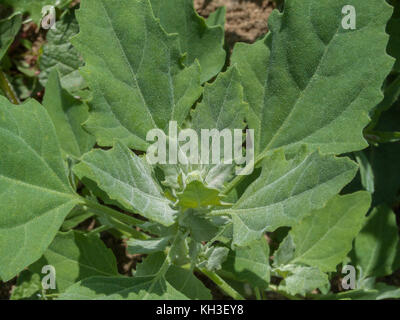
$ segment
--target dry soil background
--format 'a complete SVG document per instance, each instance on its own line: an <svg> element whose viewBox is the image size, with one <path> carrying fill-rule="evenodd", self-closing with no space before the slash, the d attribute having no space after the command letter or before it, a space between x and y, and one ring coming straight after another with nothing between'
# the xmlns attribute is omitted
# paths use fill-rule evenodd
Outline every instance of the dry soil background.
<svg viewBox="0 0 400 320"><path fill-rule="evenodd" d="M196 10L203 16L206 17L212 12L220 7L225 6L227 11L226 18L226 23L225 27L227 44L232 47L234 43L239 41L246 42L253 42L268 31L267 22L268 17L274 7L274 2L267 0L194 0Z"/></svg>

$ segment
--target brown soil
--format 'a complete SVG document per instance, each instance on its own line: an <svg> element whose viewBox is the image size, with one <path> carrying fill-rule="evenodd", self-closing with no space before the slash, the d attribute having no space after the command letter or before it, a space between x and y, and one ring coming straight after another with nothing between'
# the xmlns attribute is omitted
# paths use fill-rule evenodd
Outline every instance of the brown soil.
<svg viewBox="0 0 400 320"><path fill-rule="evenodd" d="M246 42L251 43L261 36L267 33L268 29L267 22L270 13L275 7L274 2L267 0L194 0L196 10L203 16L206 17L215 10L220 7L225 6L227 11L226 18L226 23L225 27L227 44L231 48L235 42Z"/></svg>
<svg viewBox="0 0 400 320"><path fill-rule="evenodd" d="M113 236L107 232L103 232L101 235L101 238L104 242L108 248L112 250L117 260L118 272L126 276L132 276L132 269L136 269L136 264L142 262L143 255L138 254L132 255L127 252L127 245L125 240L118 239Z"/></svg>
<svg viewBox="0 0 400 320"><path fill-rule="evenodd" d="M0 281L0 300L9 300L11 293L12 288L16 281L13 278L13 280L3 283L5 282Z"/></svg>

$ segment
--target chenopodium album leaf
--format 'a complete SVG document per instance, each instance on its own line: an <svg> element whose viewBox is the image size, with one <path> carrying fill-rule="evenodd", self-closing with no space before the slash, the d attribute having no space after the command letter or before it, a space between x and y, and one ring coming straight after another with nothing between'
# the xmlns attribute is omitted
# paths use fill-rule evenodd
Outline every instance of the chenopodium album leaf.
<svg viewBox="0 0 400 320"><path fill-rule="evenodd" d="M90 299L103 299L121 300L125 299L140 300L159 300L188 299L186 293L193 294L193 289L199 286L202 291L207 295L207 290L203 285L192 273L180 268L175 268L171 262L171 255L180 236L178 233L167 256L162 253L157 253L148 257L137 270L134 278L124 277L102 277L96 276L85 279L69 287L64 293L60 295L59 299L87 300ZM196 286L194 287L187 286L191 284ZM187 280L182 282L182 279Z"/></svg>
<svg viewBox="0 0 400 320"><path fill-rule="evenodd" d="M116 259L111 250L107 248L97 235L86 235L77 231L70 231L66 233L58 233L49 247L38 261L29 267L29 270L41 275L43 266L50 265L54 267L56 271L56 288L58 292L62 292L67 288L80 280L90 277L97 276L114 276L118 275Z"/></svg>
<svg viewBox="0 0 400 320"><path fill-rule="evenodd" d="M335 271L336 266L342 262L351 249L353 240L361 229L365 220L365 216L369 208L371 201L371 197L368 192L361 191L353 194L342 196L337 196L330 200L324 208L316 210L313 214L305 218L298 224L294 226L282 243L276 254L275 265L297 264L301 264L319 268L323 272Z"/></svg>
<svg viewBox="0 0 400 320"><path fill-rule="evenodd" d="M41 296L42 289L42 285L41 278L39 274L35 274L27 270L25 270L20 273L18 277L17 282L13 290L11 295L10 300L40 300Z"/></svg>
<svg viewBox="0 0 400 320"><path fill-rule="evenodd" d="M207 300L211 299L211 294L209 289L195 276L190 268L188 269L172 265L169 268L165 275L166 280L176 289L190 299L198 299ZM166 258L165 254L162 252L150 255L141 263L137 265L135 276L141 277L146 276L151 276L157 274L161 268Z"/></svg>
<svg viewBox="0 0 400 320"><path fill-rule="evenodd" d="M269 154L272 150L282 147L292 150L302 144L308 144L312 149L320 148L322 152L339 154L365 148L367 144L362 135L362 130L369 123L368 112L382 100L381 84L393 66L394 60L385 52L389 37L384 31L393 9L382 0L355 1L339 0L323 0L316 2L312 0L292 0L285 2L284 13L274 11L269 18L270 34L264 39L252 45L240 44L235 48L232 59L241 73L245 96L250 105L249 127L255 129L255 146L257 154ZM346 5L353 5L357 10L357 25L355 30L347 30L342 27L342 8Z"/></svg>
<svg viewBox="0 0 400 320"><path fill-rule="evenodd" d="M269 257L270 251L266 239L262 238L254 242L247 247L239 248L234 251L230 251L228 256L222 267L224 271L233 273L236 279L249 283L255 287L262 288L268 287L270 280L270 270Z"/></svg>
<svg viewBox="0 0 400 320"><path fill-rule="evenodd" d="M335 195L347 184L353 179L357 171L357 165L352 161L346 158L338 158L328 155L322 155L317 152L310 154L304 149L294 158L288 159L282 150L276 151L272 156L265 158L262 164L262 172L259 178L252 183L241 197L231 208L213 211L212 215L228 215L232 217L233 225L233 245L244 246L260 238L264 231L273 231L282 226L294 226L313 210L323 207L327 201Z"/></svg>
<svg viewBox="0 0 400 320"><path fill-rule="evenodd" d="M56 131L63 153L67 156L72 157L77 159L87 152L91 150L95 143L94 137L86 132L82 127L81 124L87 120L89 114L87 105L71 96L61 85L61 80L57 69L54 69L49 76L49 80L46 87L45 95L42 103L47 110L55 126Z"/></svg>
<svg viewBox="0 0 400 320"><path fill-rule="evenodd" d="M328 275L319 270L318 268L301 265L286 264L280 267L274 269L277 275L281 276L283 279L279 285L279 289L290 294L294 296L299 294L303 296L315 289L318 289L322 292L326 292L330 285Z"/></svg>
<svg viewBox="0 0 400 320"><path fill-rule="evenodd" d="M0 20L0 62L6 53L9 47L12 43L21 26L22 22L22 16L18 14L13 16L6 19Z"/></svg>
<svg viewBox="0 0 400 320"><path fill-rule="evenodd" d="M177 290L162 277L147 276L145 277L136 277L132 278L124 277L92 277L81 281L69 287L59 298L61 300L177 300L184 300L188 299L187 297Z"/></svg>
<svg viewBox="0 0 400 320"><path fill-rule="evenodd" d="M184 57L181 53L178 36L167 34L153 15L149 1L111 0L87 0L82 2L77 16L81 32L71 41L82 55L86 64L82 71L85 79L93 92L93 98L89 120L85 124L85 128L97 137L97 143L102 146L112 146L114 139L119 139L129 147L139 150L145 151L149 144L146 140L147 132L154 128L167 129L170 119L181 125L195 101L200 97L202 90L200 83L200 68L197 62L188 67L184 67Z"/></svg>
<svg viewBox="0 0 400 320"><path fill-rule="evenodd" d="M33 100L28 101L21 106L13 106L4 98L0 96L0 142L1 146L0 155L0 230L0 277L4 280L9 280L29 265L39 259L53 239L67 215L79 201L70 184L61 154L61 150L53 123L46 111L41 105Z"/></svg>
<svg viewBox="0 0 400 320"><path fill-rule="evenodd" d="M373 277L380 277L389 275L400 268L400 247L398 231L396 223L396 217L394 213L390 208L383 204L372 211L368 217L360 233L355 239L353 251L351 255L353 263L361 269L361 274L362 278Z"/></svg>
<svg viewBox="0 0 400 320"><path fill-rule="evenodd" d="M239 44L234 51L232 59L241 74L245 98L249 102L250 113L247 118L249 127L255 130L255 165L260 164L266 156L263 171L270 172L276 169L276 175L262 175L230 209L213 212L232 216L234 227L234 245L245 245L259 237L266 230L274 230L281 226L291 226L295 224L312 210L323 207L327 201L352 180L356 171L339 181L336 179L326 185L324 176L339 175L340 169L319 167L318 162L322 166L337 165L347 171L335 158L325 162L324 156L313 155L315 162L305 170L297 167L301 173L298 178L285 185L279 178L280 173L285 180L295 175L296 167L305 163L297 160L285 165L285 159L277 160L274 152L281 147L289 158L292 153L299 153L300 146L306 143L310 152L318 148L322 153L337 154L359 150L366 147L367 143L363 136L363 129L369 122L368 112L382 99L381 84L393 66L393 59L385 52L389 37L384 31L392 9L383 1L375 0L352 3L358 11L357 29L347 30L342 27L342 8L350 3L343 1L300 1L294 0L285 2L283 14L275 10L269 19L270 33L262 40L252 45ZM262 181L273 176L278 180L281 190L275 198L274 191L266 195L262 190L268 187L269 182ZM302 191L294 198L295 190L303 185L311 192ZM311 191L322 182L323 191ZM227 186L228 193L240 177ZM309 175L304 173L313 168L316 172ZM369 56L377 57L373 63ZM291 217L290 209L296 215ZM282 174L286 169L289 174Z"/></svg>
<svg viewBox="0 0 400 320"><path fill-rule="evenodd" d="M371 203L371 196L366 192L359 192L343 196L337 196L330 200L324 208L317 210L293 227L274 255L274 272L284 279L278 288L292 295L300 294L305 295L317 288L326 293L330 286L326 272L336 271L336 266L344 260L347 254L351 249L353 240L359 232L365 220L365 215Z"/></svg>
<svg viewBox="0 0 400 320"><path fill-rule="evenodd" d="M168 226L174 223L174 214L177 212L170 207L171 202L162 195L161 189L153 178L150 168L143 158L138 157L124 145L118 141L112 150L107 151L99 150L93 150L83 156L81 162L73 168L74 172L81 180L86 178L96 183L99 188L107 193L110 198L116 201L124 208L133 213L137 212L146 217L163 225Z"/></svg>
<svg viewBox="0 0 400 320"><path fill-rule="evenodd" d="M206 300L211 299L211 293L195 275L189 270L172 265L164 265L167 258L162 252L148 256L145 261L138 265L134 278L122 277L92 277L77 283L66 290L60 297L60 299L88 300L89 299L109 299L122 300L126 299L141 300L169 300L199 299Z"/></svg>
<svg viewBox="0 0 400 320"><path fill-rule="evenodd" d="M190 65L196 62L196 58L199 62L201 67L201 83L206 82L218 74L225 64L226 53L223 48L224 38L224 30L222 26L218 25L209 26L204 18L200 17L195 10L193 6L193 0L171 0L167 1L161 0L150 0L154 14L159 19L162 26L168 33L178 33L181 52L186 54L185 65Z"/></svg>
<svg viewBox="0 0 400 320"><path fill-rule="evenodd" d="M83 59L70 42L70 38L78 33L79 27L74 14L72 11L66 11L56 25L56 28L49 30L46 36L47 43L42 48L42 54L40 55L39 66L41 71L38 77L40 82L45 87L52 71L57 68L59 70L62 87L71 92L75 92L86 87L86 85L78 69L84 65Z"/></svg>

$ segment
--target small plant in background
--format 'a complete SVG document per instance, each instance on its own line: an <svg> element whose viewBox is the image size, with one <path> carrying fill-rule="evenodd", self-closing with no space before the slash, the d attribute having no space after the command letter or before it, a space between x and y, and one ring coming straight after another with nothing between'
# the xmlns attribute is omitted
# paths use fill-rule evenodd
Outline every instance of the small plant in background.
<svg viewBox="0 0 400 320"><path fill-rule="evenodd" d="M15 87L13 77L21 74L12 55L21 25L41 21L33 1L4 2L15 10L0 23L2 71L0 81L4 95L0 100L0 280L7 281L17 277L11 299L211 299L219 294L236 299L266 299L272 294L291 299L383 299L400 297L400 289L390 280L400 268L399 231L395 213L399 206L400 76L400 2L379 0L285 0L269 17L269 33L253 44L237 43L231 54L224 49L224 14L205 19L196 13L191 0L83 0L79 3L43 1L39 6L53 5L57 13L56 28L38 31L44 38L35 64L23 70L38 69L30 77L33 88L24 90L38 99L27 98ZM156 130L165 134L165 143L185 160L192 151L205 152L202 138L187 141L171 134L170 123L198 138L207 130L230 133L237 151L243 157L248 154L248 144L254 152L252 165L228 160L215 139L207 140L207 154L220 156L213 162L174 161L173 153L168 153L166 163L149 162L149 132ZM107 237L123 241L128 253L139 260L122 275L120 259L104 244ZM27 87L25 77L19 87Z"/></svg>

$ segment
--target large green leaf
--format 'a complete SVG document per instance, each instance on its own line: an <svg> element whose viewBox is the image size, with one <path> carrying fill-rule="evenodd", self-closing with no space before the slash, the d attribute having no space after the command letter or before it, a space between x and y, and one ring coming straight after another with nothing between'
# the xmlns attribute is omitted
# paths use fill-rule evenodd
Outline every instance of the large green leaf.
<svg viewBox="0 0 400 320"><path fill-rule="evenodd" d="M152 176L151 170L144 159L138 157L125 146L121 143L117 142L113 149L107 151L101 150L94 150L88 153L83 156L80 163L73 168L74 173L81 179L88 179L96 183L99 188L108 194L110 199L116 201L124 208L134 213L137 212L145 217L162 224L168 226L174 223L174 214L177 212L170 207L170 201L164 197L157 183Z"/></svg>
<svg viewBox="0 0 400 320"><path fill-rule="evenodd" d="M247 247L239 248L234 251L230 251L226 261L222 266L222 270L225 272L231 272L235 278L241 281L250 283L254 287L264 288L268 287L270 279L269 251L269 247L265 239L263 238L252 243Z"/></svg>
<svg viewBox="0 0 400 320"><path fill-rule="evenodd" d="M7 51L9 47L12 43L20 28L21 27L22 19L21 15L15 15L11 17L3 20L0 20L0 60L1 60Z"/></svg>
<svg viewBox="0 0 400 320"><path fill-rule="evenodd" d="M62 292L67 288L80 280L95 276L114 276L118 275L117 265L116 260L111 250L107 248L101 240L96 236L88 236L76 231L71 231L67 233L59 233L44 254L42 258L29 268L36 273L40 274L44 265L52 265L56 271L56 282L58 291Z"/></svg>
<svg viewBox="0 0 400 320"><path fill-rule="evenodd" d="M196 299L207 300L211 299L211 295L210 290L206 288L202 282L194 275L192 270L182 268L177 266L171 265L165 275L166 280L177 290L190 299ZM142 263L138 264L136 271L135 276L142 277L155 276L160 269L166 257L164 253L159 253L148 256Z"/></svg>
<svg viewBox="0 0 400 320"><path fill-rule="evenodd" d="M267 80L268 72L267 74L270 50L267 44L269 37L269 35L263 39L258 41L253 44L237 43L234 48L231 59L231 63L234 64L241 74L242 84L244 91L244 100L249 103L249 110L246 115L246 119L251 129L255 130L255 134L256 142L260 140L260 136L262 133L262 121L261 117L263 108L264 98L265 97L267 88L265 86ZM260 148L257 142L254 149L258 153Z"/></svg>
<svg viewBox="0 0 400 320"><path fill-rule="evenodd" d="M61 19L56 25L56 29L50 29L46 36L47 43L42 48L43 52L40 57L39 66L41 71L39 75L39 81L45 87L51 73L54 69L58 69L60 73L62 87L71 92L87 87L78 69L84 65L83 60L77 51L70 42L70 38L78 33L79 27L73 11L66 11L63 15Z"/></svg>
<svg viewBox="0 0 400 320"><path fill-rule="evenodd" d="M130 239L127 243L127 252L130 254L149 254L151 253L163 251L169 243L170 237L165 237L163 238L155 238L144 240L134 239Z"/></svg>
<svg viewBox="0 0 400 320"><path fill-rule="evenodd" d="M223 28L225 27L226 17L226 7L219 7L213 12L212 12L206 20L207 25L210 26L214 26L219 25Z"/></svg>
<svg viewBox="0 0 400 320"><path fill-rule="evenodd" d="M93 92L92 108L90 117L84 127L96 136L98 144L102 146L111 146L114 139L120 139L131 148L146 150L149 144L145 139L149 130L154 128L167 129L170 120L176 120L179 126L184 121L191 107L201 94L199 65L195 63L188 68L183 67L178 35L167 35L154 16L148 0L87 0L82 3L77 16L81 31L73 40L73 44L83 55L86 65L81 71Z"/></svg>
<svg viewBox="0 0 400 320"><path fill-rule="evenodd" d="M11 295L10 300L40 300L42 297L42 293L43 289L40 276L39 274L35 274L27 270L23 270L18 276L17 282L12 291Z"/></svg>
<svg viewBox="0 0 400 320"><path fill-rule="evenodd" d="M361 191L353 194L342 196L337 196L330 200L324 208L316 210L297 225L293 227L281 245L276 254L277 258L275 261L276 265L295 264L304 264L312 267L316 267L324 272L335 271L338 264L342 262L345 257L352 247L352 242L361 229L365 219L365 215L369 209L371 198L368 192Z"/></svg>
<svg viewBox="0 0 400 320"><path fill-rule="evenodd" d="M332 294L320 297L325 300L372 300L395 299L400 299L400 288L382 283L377 283L376 285L370 288L365 288L346 291L341 292L337 294Z"/></svg>
<svg viewBox="0 0 400 320"><path fill-rule="evenodd" d="M30 100L21 106L13 106L4 98L0 96L0 230L0 277L4 280L9 280L23 269L40 258L53 239L68 213L72 210L79 200L69 183L54 125L44 108L34 100Z"/></svg>
<svg viewBox="0 0 400 320"><path fill-rule="evenodd" d="M188 298L178 291L162 277L151 277L137 277L133 278L123 277L94 277L83 280L69 287L64 293L59 296L59 300L183 300Z"/></svg>
<svg viewBox="0 0 400 320"><path fill-rule="evenodd" d="M46 108L55 126L58 138L62 148L65 153L74 157L79 158L91 149L95 143L95 138L84 131L81 125L88 117L88 108L86 104L78 100L73 97L61 87L60 79L56 69L51 74L46 89L43 104Z"/></svg>
<svg viewBox="0 0 400 320"><path fill-rule="evenodd" d="M400 245L396 217L393 211L384 204L372 211L359 235L355 239L353 255L354 263L362 268L362 277L380 277L389 275L400 268Z"/></svg>
<svg viewBox="0 0 400 320"><path fill-rule="evenodd" d="M219 205L220 203L219 190L205 187L202 182L195 180L186 185L185 190L180 194L178 194L179 204L182 208L191 208L206 207L212 205Z"/></svg>
<svg viewBox="0 0 400 320"><path fill-rule="evenodd" d="M230 251L227 247L217 246L213 247L207 247L201 255L203 260L199 265L199 267L206 268L207 270L214 271L220 270L222 268L222 264L227 260L228 255Z"/></svg>
<svg viewBox="0 0 400 320"><path fill-rule="evenodd" d="M200 214L196 214L195 210L186 210L180 217L179 224L187 228L190 232L191 237L195 240L199 242L205 241L209 241L215 237L219 229L216 224L214 224L212 220L205 216Z"/></svg>
<svg viewBox="0 0 400 320"><path fill-rule="evenodd" d="M198 293L195 288L191 287L196 281L202 285L199 280L188 277L183 273L179 273L178 268L173 268L172 275L168 275L171 271L171 253L172 247L168 256L162 253L157 253L149 256L143 263L139 265L133 278L123 277L95 277L84 280L73 285L60 295L60 299L82 299L86 300L91 299L105 299L110 300L115 299L122 300L152 300L150 299L160 300L187 299L186 292L193 293ZM191 276L194 277L192 273L190 271ZM170 280L175 282L171 284ZM195 299L195 296L190 297Z"/></svg>
<svg viewBox="0 0 400 320"><path fill-rule="evenodd" d="M185 64L189 65L193 63L198 59L201 67L201 82L207 81L216 76L225 64L225 58L226 54L223 48L224 38L224 29L218 22L211 26L201 17L197 13L193 7L193 0L150 0L155 16L160 19L161 24L168 33L178 33L181 51L187 54Z"/></svg>
<svg viewBox="0 0 400 320"><path fill-rule="evenodd" d="M196 107L196 108L192 113L192 123L191 127L200 134L202 129L216 129L221 131L226 128L231 129L241 129L245 127L244 119L248 109L248 105L243 100L243 89L240 82L240 76L237 69L234 65L226 72L220 74L212 84L206 84L202 100Z"/></svg>
<svg viewBox="0 0 400 320"><path fill-rule="evenodd" d="M350 0L286 0L283 14L275 10L269 18L270 35L260 43L256 43L250 47L239 46L233 57L233 63L237 63L239 70L243 76L243 85L252 110L249 119L250 126L255 129L255 146L258 153L268 153L277 148L284 147L293 150L301 144L307 143L313 148L320 148L323 153L342 153L362 149L368 146L362 135L362 129L369 123L368 112L382 100L381 84L393 66L393 59L385 53L389 36L384 31L391 14L391 7L383 0L366 0L362 1ZM342 25L342 8L346 5L352 5L356 8L357 18L357 26L355 30L343 30Z"/></svg>
<svg viewBox="0 0 400 320"><path fill-rule="evenodd" d="M192 270L185 269L181 267L176 266L172 265L169 269L166 275L167 281L177 290L183 294L190 299L195 300L211 300L212 296L210 290L194 275Z"/></svg>
<svg viewBox="0 0 400 320"><path fill-rule="evenodd" d="M293 265L289 264L280 267L274 270L283 278L282 282L279 285L279 290L285 291L291 295L299 294L303 296L315 289L325 290L330 286L328 275L322 272L317 268L298 265Z"/></svg>
<svg viewBox="0 0 400 320"><path fill-rule="evenodd" d="M264 231L273 231L279 227L296 225L302 219L313 210L320 208L354 178L357 170L356 164L346 158L336 158L332 156L322 155L317 152L310 155L304 150L292 159L287 159L283 151L279 150L263 161L263 169L260 177L250 185L242 196L230 209L214 211L213 214L220 215L226 214L231 216L233 220L233 244L242 246L260 238Z"/></svg>

